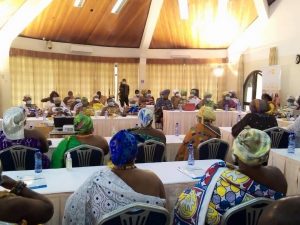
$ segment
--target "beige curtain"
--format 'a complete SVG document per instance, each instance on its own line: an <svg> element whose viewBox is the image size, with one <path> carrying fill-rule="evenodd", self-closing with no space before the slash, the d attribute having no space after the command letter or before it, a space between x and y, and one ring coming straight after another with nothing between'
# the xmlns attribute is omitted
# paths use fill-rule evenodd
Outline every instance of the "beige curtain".
<svg viewBox="0 0 300 225"><path fill-rule="evenodd" d="M164 89L170 89L171 91L175 89L190 91L190 89L194 88L198 88L200 92L200 97L202 97L207 90L213 94L213 98L216 102L217 94L216 95L218 88L219 98L223 90L225 85L224 80L224 76L217 78L213 73L213 69L220 64L147 64L146 87L152 90L153 95L158 98L159 92ZM221 64L226 70L227 64Z"/></svg>
<svg viewBox="0 0 300 225"><path fill-rule="evenodd" d="M68 91L72 90L75 95L85 96L90 100L99 89L104 95L114 94L114 62L118 62L119 68L119 73L122 78L126 78L133 89L137 87L138 83L138 62L135 60L122 60L125 62L119 62L118 59L103 60L98 57L93 57L71 56L59 54L49 54L39 53L23 50L15 49L11 51L10 62L10 68L12 88L12 105L20 105L25 94L32 96L32 101L40 107L42 107L40 100L45 97L47 97L52 90L58 91L62 98L66 96Z"/></svg>

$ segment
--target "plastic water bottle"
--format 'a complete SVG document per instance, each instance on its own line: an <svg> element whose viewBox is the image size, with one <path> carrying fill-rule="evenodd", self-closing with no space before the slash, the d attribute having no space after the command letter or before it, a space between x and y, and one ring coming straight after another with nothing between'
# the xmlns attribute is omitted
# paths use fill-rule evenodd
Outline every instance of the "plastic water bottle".
<svg viewBox="0 0 300 225"><path fill-rule="evenodd" d="M175 136L179 136L180 134L179 127L179 123L176 123L175 126Z"/></svg>
<svg viewBox="0 0 300 225"><path fill-rule="evenodd" d="M105 119L109 118L108 117L108 111L106 109L105 114Z"/></svg>
<svg viewBox="0 0 300 225"><path fill-rule="evenodd" d="M42 171L42 154L39 150L35 152L35 173L41 173Z"/></svg>
<svg viewBox="0 0 300 225"><path fill-rule="evenodd" d="M194 148L192 144L190 143L188 146L188 160L187 164L190 166L193 166L195 162L194 159Z"/></svg>
<svg viewBox="0 0 300 225"><path fill-rule="evenodd" d="M237 105L237 110L240 116L242 109L241 104L239 100L238 102Z"/></svg>
<svg viewBox="0 0 300 225"><path fill-rule="evenodd" d="M290 121L290 118L291 116L289 112L287 112L287 120Z"/></svg>
<svg viewBox="0 0 300 225"><path fill-rule="evenodd" d="M241 119L241 115L239 113L237 121L238 123Z"/></svg>
<svg viewBox="0 0 300 225"><path fill-rule="evenodd" d="M228 104L225 104L225 111L228 111L229 109Z"/></svg>
<svg viewBox="0 0 300 225"><path fill-rule="evenodd" d="M37 110L35 110L35 117L38 118L39 118L39 114Z"/></svg>
<svg viewBox="0 0 300 225"><path fill-rule="evenodd" d="M66 164L66 168L67 170L71 170L72 168L72 159L70 153L70 152L67 153Z"/></svg>
<svg viewBox="0 0 300 225"><path fill-rule="evenodd" d="M290 132L289 136L288 147L288 153L290 153L294 154L295 152L295 148L296 144L295 141L295 134L294 132Z"/></svg>
<svg viewBox="0 0 300 225"><path fill-rule="evenodd" d="M112 131L112 135L113 137L115 133L116 135L116 130L113 126Z"/></svg>
<svg viewBox="0 0 300 225"><path fill-rule="evenodd" d="M139 125L137 124L136 123L135 128L139 128Z"/></svg>

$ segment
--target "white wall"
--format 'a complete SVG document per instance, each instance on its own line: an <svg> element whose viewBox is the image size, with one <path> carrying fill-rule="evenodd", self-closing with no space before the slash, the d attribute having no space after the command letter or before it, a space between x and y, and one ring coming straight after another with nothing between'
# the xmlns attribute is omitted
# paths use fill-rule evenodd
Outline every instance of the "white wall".
<svg viewBox="0 0 300 225"><path fill-rule="evenodd" d="M252 39L248 39L248 49L244 52L245 78L252 70L261 69L266 66L268 66L269 60L269 49L272 47L277 47L278 53L278 64L281 65L282 71L281 94L282 103L288 95L292 95L296 96L300 95L300 65L295 65L295 60L296 54L300 54L300 32L298 18L300 6L300 0L277 0L270 8L270 15L268 20L251 35Z"/></svg>

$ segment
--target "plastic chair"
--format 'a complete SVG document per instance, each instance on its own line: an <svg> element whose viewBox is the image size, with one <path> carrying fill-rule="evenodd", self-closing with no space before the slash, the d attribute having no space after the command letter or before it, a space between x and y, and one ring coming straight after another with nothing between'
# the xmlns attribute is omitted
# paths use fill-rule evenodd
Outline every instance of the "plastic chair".
<svg viewBox="0 0 300 225"><path fill-rule="evenodd" d="M228 151L229 147L229 144L226 142L220 139L216 138L212 138L198 145L199 156L199 160L213 159L217 159L224 160Z"/></svg>
<svg viewBox="0 0 300 225"><path fill-rule="evenodd" d="M289 131L286 130L282 128L278 127L275 127L264 130L264 132L265 132L270 136L271 140L271 148L286 148L288 147Z"/></svg>
<svg viewBox="0 0 300 225"><path fill-rule="evenodd" d="M274 201L273 200L266 198L256 198L251 200L244 203L238 205L226 211L226 213L222 216L221 225L257 225L260 217L265 207L272 203Z"/></svg>
<svg viewBox="0 0 300 225"><path fill-rule="evenodd" d="M69 152L71 156L72 160L72 166L75 167L95 166L103 165L104 157L104 153L102 149L97 147L85 144L72 148L65 153L65 158L67 157L67 153Z"/></svg>
<svg viewBox="0 0 300 225"><path fill-rule="evenodd" d="M135 162L138 163L160 162L164 161L165 153L165 144L154 140L148 140L138 145L138 151Z"/></svg>
<svg viewBox="0 0 300 225"><path fill-rule="evenodd" d="M12 146L7 148L0 151L0 160L2 161L3 171L27 170L33 170L35 165L35 156L34 158L35 152L39 150L37 149L21 145L14 145Z"/></svg>
<svg viewBox="0 0 300 225"><path fill-rule="evenodd" d="M113 211L105 215L104 216L98 225L169 225L170 216L168 211L164 208L159 206L141 203L133 203Z"/></svg>

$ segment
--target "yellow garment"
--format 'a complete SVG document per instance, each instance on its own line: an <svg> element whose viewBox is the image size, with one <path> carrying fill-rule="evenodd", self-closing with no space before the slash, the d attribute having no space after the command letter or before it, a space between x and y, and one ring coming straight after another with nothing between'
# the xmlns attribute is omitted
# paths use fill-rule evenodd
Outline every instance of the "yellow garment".
<svg viewBox="0 0 300 225"><path fill-rule="evenodd" d="M85 115L90 116L94 116L95 114L94 109L89 107L84 107L82 113Z"/></svg>
<svg viewBox="0 0 300 225"><path fill-rule="evenodd" d="M270 110L266 112L266 114L273 115L275 114L277 110L275 104L272 102L270 101L268 102Z"/></svg>
<svg viewBox="0 0 300 225"><path fill-rule="evenodd" d="M101 109L105 106L101 103L94 103L93 102L92 107L95 111L98 111L103 110Z"/></svg>

